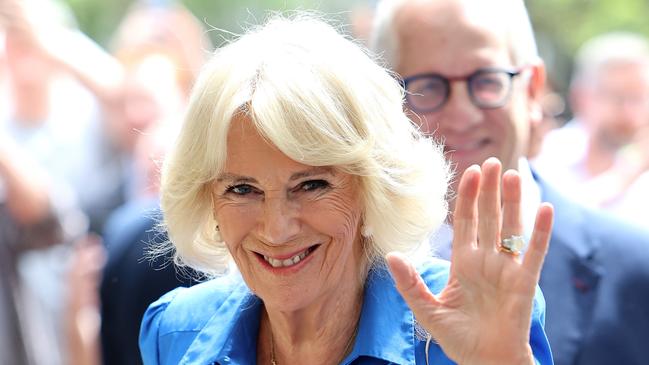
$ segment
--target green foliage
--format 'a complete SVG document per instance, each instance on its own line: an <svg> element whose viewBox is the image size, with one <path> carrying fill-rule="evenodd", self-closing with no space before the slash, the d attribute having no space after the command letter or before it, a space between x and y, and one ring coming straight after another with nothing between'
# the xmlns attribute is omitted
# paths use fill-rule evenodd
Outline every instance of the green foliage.
<svg viewBox="0 0 649 365"><path fill-rule="evenodd" d="M649 36L649 23L647 19L649 12L649 2L645 0L526 0L527 4L534 27L540 42L540 51L548 66L551 79L559 91L566 91L573 56L581 44L593 36L610 31L631 31Z"/></svg>
<svg viewBox="0 0 649 365"><path fill-rule="evenodd" d="M356 1L334 0L185 0L181 2L199 18L205 24L207 29L217 29L226 31L210 31L209 35L216 44L221 44L223 36L227 38L227 32L237 33L249 26L260 23L271 11L313 10L324 13L340 13L348 10ZM117 28L120 20L134 1L130 0L64 0L74 12L80 27L84 32L101 44L107 44L113 31ZM153 4L161 4L174 3L174 0L147 0Z"/></svg>
<svg viewBox="0 0 649 365"><path fill-rule="evenodd" d="M123 16L132 0L112 0L108 1L98 0L65 0L64 2L71 8L81 29L88 35L100 43L105 45L109 41L110 37L121 17Z"/></svg>
<svg viewBox="0 0 649 365"><path fill-rule="evenodd" d="M548 34L556 41L557 45L568 50L571 54L587 39L600 33L615 30L621 30L634 31L645 34L649 34L649 23L646 18L649 13L649 2L641 0L528 0L527 4L536 30Z"/></svg>

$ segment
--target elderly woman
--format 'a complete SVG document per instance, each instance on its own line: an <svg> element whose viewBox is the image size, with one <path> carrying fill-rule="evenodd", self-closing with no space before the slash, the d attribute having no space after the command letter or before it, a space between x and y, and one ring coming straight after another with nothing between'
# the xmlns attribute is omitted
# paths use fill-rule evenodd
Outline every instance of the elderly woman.
<svg viewBox="0 0 649 365"><path fill-rule="evenodd" d="M498 364L552 363L543 327L544 303L536 288L552 222L552 208L544 205L539 211L536 228L524 258L507 242L516 242L519 234L520 179L514 172L505 174L501 213L500 164L496 159L468 169L461 180L455 214L454 252L450 266L421 252L421 243L448 215L445 199L449 174L439 147L416 130L402 110L403 92L398 83L354 44L320 21L299 17L293 20L277 19L217 51L197 82L178 142L165 164L162 182L162 203L165 223L179 262L210 275L220 274L229 266L230 273L188 289L176 289L150 306L142 324L140 344L145 364Z"/></svg>

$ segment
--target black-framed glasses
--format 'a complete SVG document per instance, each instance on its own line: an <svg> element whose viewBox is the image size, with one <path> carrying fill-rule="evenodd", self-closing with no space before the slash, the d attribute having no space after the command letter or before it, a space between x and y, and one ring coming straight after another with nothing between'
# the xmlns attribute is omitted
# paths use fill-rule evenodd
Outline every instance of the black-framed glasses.
<svg viewBox="0 0 649 365"><path fill-rule="evenodd" d="M403 85L406 91L406 101L413 112L426 113L437 111L445 105L451 95L451 82L458 81L466 81L468 94L473 104L482 109L492 109L504 106L510 98L512 90L513 78L522 73L524 68L513 70L498 68L481 68L466 76L448 77L435 73L419 74L403 79Z"/></svg>

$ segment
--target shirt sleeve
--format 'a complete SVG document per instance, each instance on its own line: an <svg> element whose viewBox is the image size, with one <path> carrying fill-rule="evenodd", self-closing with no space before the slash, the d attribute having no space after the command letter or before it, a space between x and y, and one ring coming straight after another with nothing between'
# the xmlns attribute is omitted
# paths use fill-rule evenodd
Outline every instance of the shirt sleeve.
<svg viewBox="0 0 649 365"><path fill-rule="evenodd" d="M178 288L166 294L150 305L144 314L140 329L139 340L140 351L144 365L157 365L162 364L161 360L165 357L160 352L159 340L161 335L160 330L166 309L179 292L186 288Z"/></svg>
<svg viewBox="0 0 649 365"><path fill-rule="evenodd" d="M542 293L539 287L537 286L532 313L530 335L530 344L536 363L540 365L552 365L553 363L550 346L544 329L545 321L545 301Z"/></svg>

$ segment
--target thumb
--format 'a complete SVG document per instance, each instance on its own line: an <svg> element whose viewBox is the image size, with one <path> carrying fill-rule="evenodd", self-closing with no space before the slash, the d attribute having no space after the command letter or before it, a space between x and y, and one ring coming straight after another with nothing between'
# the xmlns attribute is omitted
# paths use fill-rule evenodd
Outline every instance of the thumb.
<svg viewBox="0 0 649 365"><path fill-rule="evenodd" d="M425 322L436 311L440 304L412 265L403 254L396 252L391 252L386 255L386 259L387 263L395 282L397 289L413 312L420 322Z"/></svg>

